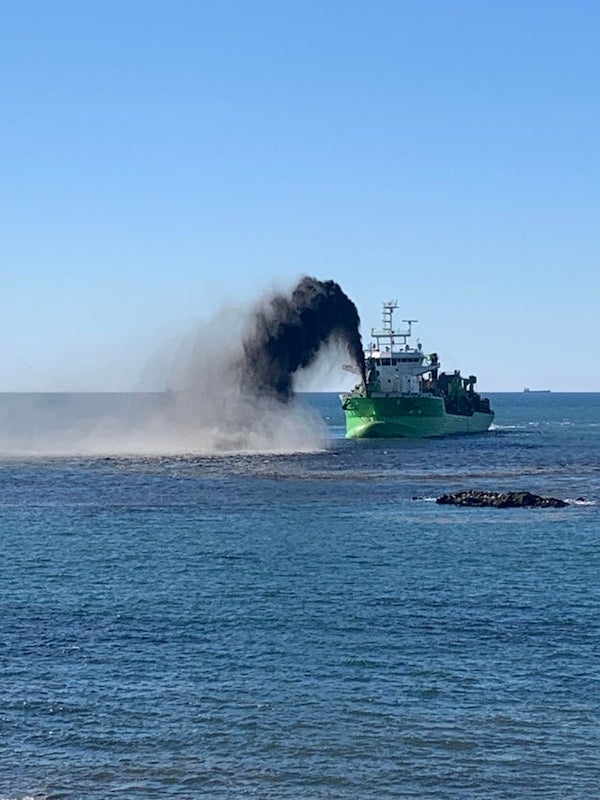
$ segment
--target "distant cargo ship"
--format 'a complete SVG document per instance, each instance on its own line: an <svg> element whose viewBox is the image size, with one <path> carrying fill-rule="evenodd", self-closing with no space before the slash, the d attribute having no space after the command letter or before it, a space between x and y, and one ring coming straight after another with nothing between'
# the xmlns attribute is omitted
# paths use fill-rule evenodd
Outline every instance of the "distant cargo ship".
<svg viewBox="0 0 600 800"><path fill-rule="evenodd" d="M552 391L549 389L531 389L526 387L523 390L524 393L549 393Z"/></svg>

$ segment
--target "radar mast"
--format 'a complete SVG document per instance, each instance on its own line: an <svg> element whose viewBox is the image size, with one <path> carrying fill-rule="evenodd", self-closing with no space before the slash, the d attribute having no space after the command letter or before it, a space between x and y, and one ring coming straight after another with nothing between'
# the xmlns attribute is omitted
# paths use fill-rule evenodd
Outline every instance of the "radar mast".
<svg viewBox="0 0 600 800"><path fill-rule="evenodd" d="M393 351L397 339L401 340L400 344L405 348L407 344L407 340L412 334L412 323L419 321L415 319L402 321L408 323L408 328L404 330L395 330L393 327L393 316L394 312L398 307L397 300L391 300L383 303L382 316L382 328L378 329L374 328L371 329L371 335L376 341L376 349L381 351L381 340Z"/></svg>

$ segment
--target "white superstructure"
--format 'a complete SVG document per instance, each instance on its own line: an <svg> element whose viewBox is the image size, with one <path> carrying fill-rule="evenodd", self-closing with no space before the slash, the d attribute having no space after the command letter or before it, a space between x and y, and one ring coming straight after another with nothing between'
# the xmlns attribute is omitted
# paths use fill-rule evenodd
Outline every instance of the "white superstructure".
<svg viewBox="0 0 600 800"><path fill-rule="evenodd" d="M370 394L419 394L428 388L422 376L439 368L438 355L426 356L419 342L416 348L410 346L408 342L412 334L412 323L419 321L414 319L402 320L407 324L407 328L402 330L393 328L393 315L398 306L396 301L383 302L382 328L371 328L371 336L373 340L365 352L367 367L367 383Z"/></svg>

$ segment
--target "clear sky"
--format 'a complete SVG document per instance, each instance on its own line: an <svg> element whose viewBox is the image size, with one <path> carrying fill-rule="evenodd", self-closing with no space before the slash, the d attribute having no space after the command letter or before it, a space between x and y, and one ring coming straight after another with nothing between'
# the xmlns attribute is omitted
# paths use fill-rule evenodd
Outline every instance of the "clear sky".
<svg viewBox="0 0 600 800"><path fill-rule="evenodd" d="M288 285L303 272L337 280L357 304L366 330L379 323L382 300L398 299L401 317L413 317L425 350L439 352L446 367L478 375L481 390L551 389L600 391L600 363L597 356L600 292L600 2L596 0L277 0L126 0L0 0L0 205L0 390L135 389L148 358L223 304L258 296L275 284Z"/></svg>

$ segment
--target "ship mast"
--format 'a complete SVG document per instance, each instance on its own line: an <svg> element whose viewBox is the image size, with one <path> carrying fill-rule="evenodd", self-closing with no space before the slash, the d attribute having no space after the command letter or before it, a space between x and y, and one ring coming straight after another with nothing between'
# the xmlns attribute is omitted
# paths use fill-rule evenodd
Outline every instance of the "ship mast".
<svg viewBox="0 0 600 800"><path fill-rule="evenodd" d="M398 307L396 299L383 303L382 318L382 328L378 329L374 328L371 329L371 335L376 341L376 350L381 351L380 339L384 341L384 345L389 342L389 347L393 352L396 339L401 339L401 345L405 347L408 339L412 333L411 327L413 322L417 322L419 320L401 320L408 323L408 329L404 330L395 330L393 327L393 313Z"/></svg>

